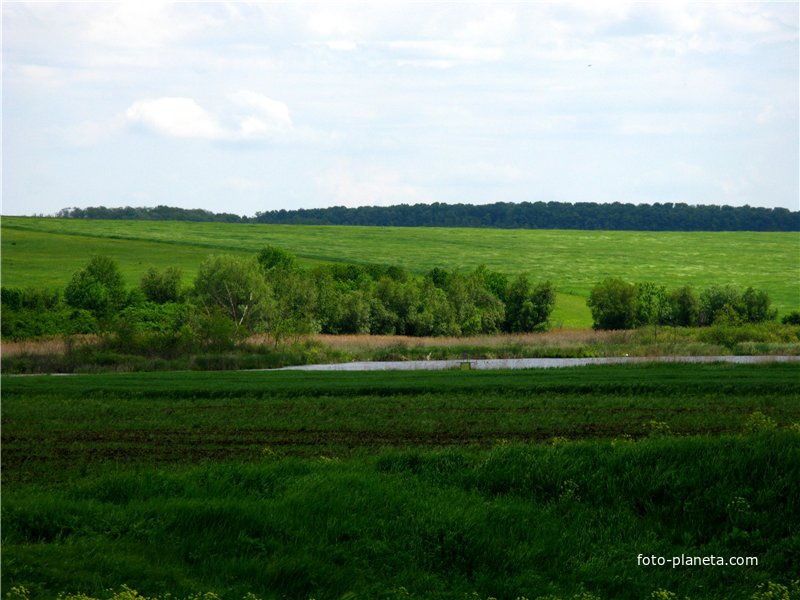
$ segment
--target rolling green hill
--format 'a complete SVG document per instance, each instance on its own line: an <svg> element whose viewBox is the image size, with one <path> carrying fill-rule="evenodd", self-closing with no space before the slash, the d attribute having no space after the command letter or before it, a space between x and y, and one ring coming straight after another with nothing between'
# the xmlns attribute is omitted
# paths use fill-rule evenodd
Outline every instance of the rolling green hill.
<svg viewBox="0 0 800 600"><path fill-rule="evenodd" d="M608 276L619 276L633 282L654 281L670 287L689 284L699 287L729 283L766 289L781 314L800 306L800 233L711 232L664 232L520 230L273 225L142 221L109 221L15 217L2 218L2 285L21 286L65 286L73 272L83 266L92 254L106 254L117 260L129 284L134 285L148 267L178 266L183 270L185 281L191 280L201 260L211 252L253 253L269 243L293 251L305 265L326 262L397 264L418 273L436 266L470 268L481 264L511 274L525 271L535 280L550 279L560 290L554 320L566 326L587 326L592 322L584 302L593 284Z"/></svg>

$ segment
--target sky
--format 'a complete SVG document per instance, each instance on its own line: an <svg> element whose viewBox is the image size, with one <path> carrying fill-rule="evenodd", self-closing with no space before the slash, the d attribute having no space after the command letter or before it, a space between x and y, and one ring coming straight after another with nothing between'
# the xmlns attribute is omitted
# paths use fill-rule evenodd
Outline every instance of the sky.
<svg viewBox="0 0 800 600"><path fill-rule="evenodd" d="M453 2L427 3L171 3L139 0L119 3L2 2L2 215L52 214L64 207L169 205L245 215L276 209L442 202L475 204L531 201L726 204L800 209L798 2L720 3L565 1L555 3Z"/></svg>

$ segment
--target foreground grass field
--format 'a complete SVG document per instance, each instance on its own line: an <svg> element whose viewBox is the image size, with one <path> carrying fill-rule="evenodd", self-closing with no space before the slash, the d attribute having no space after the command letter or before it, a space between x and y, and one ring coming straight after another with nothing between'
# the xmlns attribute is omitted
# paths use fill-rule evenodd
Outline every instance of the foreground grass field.
<svg viewBox="0 0 800 600"><path fill-rule="evenodd" d="M435 598L572 596L583 591L605 598L647 598L659 588L694 598L747 598L769 581L786 585L800 570L800 437L792 426L800 421L800 369L795 365L737 366L672 364L508 372L346 373L167 373L3 378L3 593L20 584L44 599L63 591L95 593L125 584L149 594L213 591L224 598L240 598L250 591L264 598ZM637 564L637 555L756 556L759 566L645 567Z"/></svg>
<svg viewBox="0 0 800 600"><path fill-rule="evenodd" d="M800 233L766 233L628 232L293 226L143 221L92 221L14 217L2 218L3 285L64 286L72 273L82 267L92 254L108 254L118 261L130 286L136 284L147 267L181 266L186 282L192 279L201 260L210 252L254 253L267 244L282 246L299 256L303 263L337 262L397 264L417 273L434 267L471 268L481 264L509 274L528 272L534 280L550 279L557 285L559 296L553 320L566 326L585 327L592 324L585 300L593 284L608 276L620 276L631 281L654 281L671 287L687 284L699 287L728 283L765 289L781 313L800 307L800 289L796 284L800 269Z"/></svg>

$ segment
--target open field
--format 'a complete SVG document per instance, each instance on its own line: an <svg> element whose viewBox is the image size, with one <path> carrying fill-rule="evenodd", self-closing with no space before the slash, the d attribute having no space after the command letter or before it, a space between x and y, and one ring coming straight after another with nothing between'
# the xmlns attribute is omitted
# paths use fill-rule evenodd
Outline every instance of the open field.
<svg viewBox="0 0 800 600"><path fill-rule="evenodd" d="M736 433L752 411L768 412L783 426L800 420L800 366L775 364L761 367L676 364L530 371L363 373L231 372L154 373L26 377L12 377L3 379L3 478L42 468L61 474L95 459L172 463L208 458L257 459L265 446L293 455L346 454L383 447L493 445L499 439L520 442L542 442L559 435L571 439L646 435L648 420L666 421L675 434Z"/></svg>
<svg viewBox="0 0 800 600"><path fill-rule="evenodd" d="M59 590L97 594L123 583L149 594L213 591L225 598L241 598L248 590L264 598L434 598L555 596L569 598L583 590L604 598L646 598L659 588L694 598L747 598L768 580L787 585L800 569L800 435L791 428L800 421L800 369L795 365L737 366L677 364L506 372L356 373L165 373L2 378L3 595L14 585L26 585L36 597L54 597ZM641 567L635 559L639 555L756 556L758 567Z"/></svg>
<svg viewBox="0 0 800 600"><path fill-rule="evenodd" d="M73 272L83 266L92 254L108 254L117 260L130 286L136 283L148 266L180 266L188 283L205 254L216 252L253 253L269 243L293 251L305 265L323 262L378 263L396 264L420 273L436 266L470 268L481 264L506 273L528 272L534 280L551 279L560 291L553 320L566 326L584 327L592 324L585 300L592 285L607 276L620 276L631 281L654 281L671 287L688 284L699 287L728 283L765 289L781 313L800 307L800 233L748 233L626 232L301 226L139 221L106 221L5 217L2 223L2 252L3 284L15 286L64 286Z"/></svg>

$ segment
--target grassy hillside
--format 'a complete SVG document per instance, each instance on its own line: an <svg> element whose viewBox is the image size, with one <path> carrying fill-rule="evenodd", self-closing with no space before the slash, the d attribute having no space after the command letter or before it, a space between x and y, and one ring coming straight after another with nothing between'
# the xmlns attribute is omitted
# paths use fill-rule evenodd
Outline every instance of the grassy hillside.
<svg viewBox="0 0 800 600"><path fill-rule="evenodd" d="M188 281L205 255L212 252L253 253L268 243L285 247L307 264L330 261L359 263L374 262L396 264L421 273L435 266L471 268L481 264L506 273L528 272L534 280L549 279L557 285L560 294L554 319L567 326L585 326L591 323L584 302L592 285L606 276L620 276L631 281L654 281L670 286L689 284L701 287L716 283L749 285L766 290L781 313L800 306L800 233L701 232L629 232L297 226L141 221L93 221L6 217L2 223L2 272L4 285L64 286L72 272L83 266L92 254L108 254L118 260L129 283L134 284L148 266L181 266Z"/></svg>
<svg viewBox="0 0 800 600"><path fill-rule="evenodd" d="M53 598L61 591L97 593L125 583L143 593L183 597L193 591L213 591L224 599L240 599L249 591L263 598L500 598L644 599L660 588L693 598L747 598L768 581L786 584L798 574L800 436L791 427L800 420L800 382L797 365L740 366L672 364L503 372L353 373L182 373L3 378L2 429L3 524L2 595L22 584L37 598ZM759 566L646 567L636 564L638 556L755 556Z"/></svg>

